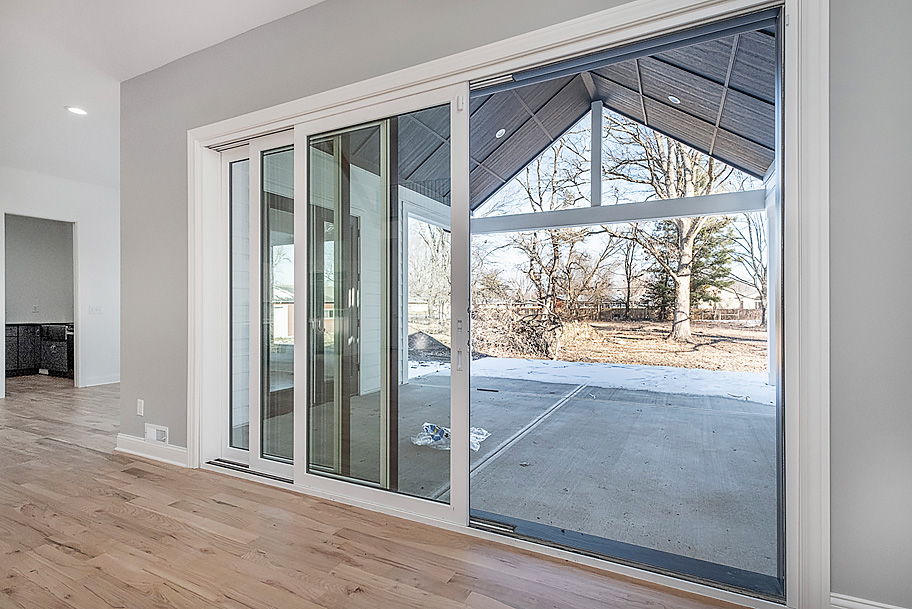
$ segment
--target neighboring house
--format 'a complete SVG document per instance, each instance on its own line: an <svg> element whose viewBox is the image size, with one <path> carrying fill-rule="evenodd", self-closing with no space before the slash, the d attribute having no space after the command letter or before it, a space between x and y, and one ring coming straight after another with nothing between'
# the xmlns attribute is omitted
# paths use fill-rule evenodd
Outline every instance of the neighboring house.
<svg viewBox="0 0 912 609"><path fill-rule="evenodd" d="M742 286L736 286L731 289L721 289L716 286L709 286L705 289L719 299L715 301L708 301L702 300L697 303L695 308L703 310L732 309L756 309L761 308L761 300L758 293L755 289Z"/></svg>

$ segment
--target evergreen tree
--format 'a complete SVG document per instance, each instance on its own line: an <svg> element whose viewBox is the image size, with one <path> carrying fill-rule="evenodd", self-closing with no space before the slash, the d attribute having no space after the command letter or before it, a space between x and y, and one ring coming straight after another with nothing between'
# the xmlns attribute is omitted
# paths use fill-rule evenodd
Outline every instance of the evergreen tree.
<svg viewBox="0 0 912 609"><path fill-rule="evenodd" d="M726 217L707 218L694 241L694 255L691 271L690 300L691 308L700 302L716 302L720 300L719 292L728 289L734 284L730 278L734 242L730 226L730 219ZM647 305L657 309L659 318L665 320L675 304L675 285L673 277L667 271L668 264L663 265L658 261L648 269L649 277L646 288L645 300ZM667 220L656 223L651 236L658 242L673 244L679 239L678 229L674 221ZM670 247L663 251L672 251Z"/></svg>

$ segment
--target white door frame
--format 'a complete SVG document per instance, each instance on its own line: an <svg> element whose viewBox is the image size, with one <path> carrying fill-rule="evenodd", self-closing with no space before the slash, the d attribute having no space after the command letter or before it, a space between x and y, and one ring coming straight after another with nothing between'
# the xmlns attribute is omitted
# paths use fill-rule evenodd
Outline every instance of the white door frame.
<svg viewBox="0 0 912 609"><path fill-rule="evenodd" d="M229 164L246 159L249 163L249 196L248 200L249 218L249 298L248 425L248 450L239 449L230 447L230 420L229 415L232 397L226 386L224 405L213 422L221 437L221 457L230 461L247 465L254 470L290 479L293 474L293 465L262 457L262 335L262 300L260 296L262 288L262 222L263 218L261 161L263 153L293 144L293 134L289 131L257 138L243 145L221 152L222 191L221 199L227 211L219 227L224 235L223 247L230 247L230 209L227 209L231 192ZM224 343L227 347L223 358L228 368L225 372L225 378L230 378L230 325L231 317L229 299L222 308ZM226 289L230 290L230 264L222 268L225 273Z"/></svg>
<svg viewBox="0 0 912 609"><path fill-rule="evenodd" d="M250 420L253 415L250 399L248 396L248 450L231 447L231 410L233 406L233 393L231 384L233 349L231 337L231 298L226 302L225 327L224 325L226 351L225 355L227 368L226 372L225 407L221 409L216 423L222 435L220 456L229 461L249 465L250 443ZM222 186L222 200L229 208L225 218L225 224L222 228L226 239L225 244L230 258L226 267L226 289L231 290L231 243L233 237L230 219L231 214L232 188L230 164L245 160L250 161L249 147L247 144L221 152ZM250 384L249 368L253 365L252 350L248 360L248 392L254 387ZM248 318L251 325L253 321L248 308ZM249 202L249 170L248 172L248 206ZM250 339L248 333L248 344Z"/></svg>
<svg viewBox="0 0 912 609"><path fill-rule="evenodd" d="M293 465L264 457L262 453L262 435L263 383L262 375L264 356L262 352L262 266L263 190L262 159L265 152L295 144L292 132L287 131L252 139L248 144L250 164L250 270L250 325L249 336L250 352L249 375L250 397L249 424L249 447L248 462L252 470L267 473L289 479L295 474ZM295 189L295 209L297 212L299 192ZM302 341L296 341L294 349L296 355ZM298 395L302 391L295 391L295 403Z"/></svg>
<svg viewBox="0 0 912 609"><path fill-rule="evenodd" d="M811 609L828 607L830 591L829 480L829 261L828 238L829 172L829 9L827 0L786 0L782 3L747 0L639 0L584 17L406 69L188 131L189 207L188 465L196 467L207 458L207 435L201 432L201 417L211 410L224 381L211 365L221 352L216 329L206 315L225 295L206 287L206 270L218 265L206 248L214 241L205 222L226 212L218 208L218 153L210 148L346 112L365 108L451 86L467 87L466 83L606 47L664 34L670 31L773 6L785 6L785 118L783 195L785 214L784 230L786 447L787 606ZM703 595L755 607L774 607L772 603L633 568L466 528L459 518L436 518L413 511L406 505L309 487L307 492L421 521ZM461 149L459 129L468 128L468 112L454 121L452 152L454 172L468 169L468 149ZM454 112L468 106L467 97L453 104ZM453 201L468 194L455 191L462 183L454 181ZM453 419L454 428L465 423ZM453 283L454 301L459 288Z"/></svg>

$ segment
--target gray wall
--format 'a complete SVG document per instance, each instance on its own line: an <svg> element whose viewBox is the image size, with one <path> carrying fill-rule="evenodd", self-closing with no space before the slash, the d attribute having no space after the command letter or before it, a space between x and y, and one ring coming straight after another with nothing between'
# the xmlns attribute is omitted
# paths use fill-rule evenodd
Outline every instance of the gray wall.
<svg viewBox="0 0 912 609"><path fill-rule="evenodd" d="M443 2L331 0L126 82L122 87L122 432L142 436L142 419L135 416L135 398L145 398L146 421L170 426L172 442L181 445L186 441L187 258L186 133L188 129L354 82L603 9L618 2L571 0L536 3L534 11L522 0ZM832 196L831 219L832 291L832 583L835 592L912 608L912 448L912 402L904 382L912 369L912 318L904 311L912 301L912 283L907 280L912 253L908 234L912 221L912 202L904 178L912 166L907 141L910 131L910 75L905 63L912 53L906 27L912 20L912 4L905 0L832 0ZM859 299L869 308L863 319L856 317ZM407 15L408 35L401 35Z"/></svg>
<svg viewBox="0 0 912 609"><path fill-rule="evenodd" d="M14 215L5 215L5 267L6 297L5 308L7 324L74 322L73 224L69 223Z"/></svg>
<svg viewBox="0 0 912 609"><path fill-rule="evenodd" d="M912 392L909 381L912 370L912 207L910 136L912 132L912 41L908 29L912 21L912 3L907 0L879 0L875 2L832 0L831 5L831 387L831 443L832 589L836 592L912 609Z"/></svg>
<svg viewBox="0 0 912 609"><path fill-rule="evenodd" d="M121 196L122 298L121 359L122 433L142 437L144 422L169 426L172 444L186 445L187 362L187 174L186 137L189 129L363 80L621 4L626 0L571 0L529 3L523 0L462 0L458 2L429 2L425 0L391 0L387 1L329 0L261 27L121 84ZM145 418L135 416L136 398L145 399Z"/></svg>

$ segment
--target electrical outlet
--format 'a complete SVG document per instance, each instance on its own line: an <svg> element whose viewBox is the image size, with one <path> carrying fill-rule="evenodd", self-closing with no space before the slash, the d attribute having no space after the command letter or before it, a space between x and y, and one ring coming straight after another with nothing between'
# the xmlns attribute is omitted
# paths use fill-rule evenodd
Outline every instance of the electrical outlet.
<svg viewBox="0 0 912 609"><path fill-rule="evenodd" d="M100 306L90 306L89 309L89 314L102 314L103 312L102 307Z"/></svg>
<svg viewBox="0 0 912 609"><path fill-rule="evenodd" d="M145 424L145 441L168 444L169 431L167 427L149 424Z"/></svg>
<svg viewBox="0 0 912 609"><path fill-rule="evenodd" d="M142 399L137 399L136 402L136 414L139 416L144 416L144 400Z"/></svg>
<svg viewBox="0 0 912 609"><path fill-rule="evenodd" d="M40 311L40 309L38 305L34 305L32 308L32 312L35 313L39 313Z"/></svg>

